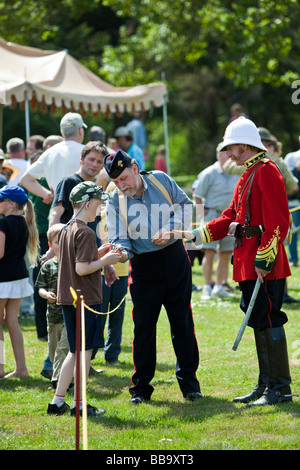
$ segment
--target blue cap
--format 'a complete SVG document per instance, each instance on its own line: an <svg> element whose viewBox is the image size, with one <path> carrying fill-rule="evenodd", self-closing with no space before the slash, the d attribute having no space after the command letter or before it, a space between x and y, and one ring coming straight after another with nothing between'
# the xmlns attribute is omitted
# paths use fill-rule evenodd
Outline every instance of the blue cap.
<svg viewBox="0 0 300 470"><path fill-rule="evenodd" d="M23 205L27 202L28 198L26 191L20 186L9 186L7 185L0 189L0 200L7 199L8 199L17 203L21 205Z"/></svg>

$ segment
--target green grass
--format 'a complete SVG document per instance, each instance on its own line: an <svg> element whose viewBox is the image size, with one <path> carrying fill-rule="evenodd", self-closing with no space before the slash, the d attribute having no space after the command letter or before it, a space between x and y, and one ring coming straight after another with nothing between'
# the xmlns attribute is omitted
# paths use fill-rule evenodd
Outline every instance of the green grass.
<svg viewBox="0 0 300 470"><path fill-rule="evenodd" d="M105 372L90 377L87 386L87 399L90 404L107 409L104 417L88 419L88 449L93 450L165 450L169 451L198 450L299 450L299 433L300 399L295 397L293 403L260 408L247 409L243 406L232 402L233 397L251 391L257 380L257 361L252 329L247 328L237 351L233 351L232 347L244 316L239 308L240 293L235 288L233 299L202 301L200 293L192 293L192 303L196 332L200 354L198 374L204 399L194 403L187 402L182 398L175 376L175 359L170 339L169 326L165 312L161 312L157 330L157 370L152 383L155 388L151 402L137 406L131 405L128 389L130 385L133 368L131 348L133 333L131 310L131 300L127 301L122 348L120 359L124 364L107 366L104 362L102 349L98 352L93 364L93 368L103 368ZM0 380L0 450L75 450L75 419L67 415L59 417L46 415L47 404L52 400L54 392L50 383L40 375L47 352L47 344L37 340L34 322L31 318L21 318L20 322L24 335L26 358L30 376L25 379ZM285 304L284 308L290 320L285 327L288 341L293 393L300 393L300 377L299 304ZM299 297L300 268L293 268L293 275L288 282L290 295ZM14 369L14 360L7 331L5 337L5 367L6 373ZM193 282L199 286L203 283L202 268L197 265L193 269ZM72 405L73 397L71 393L66 400Z"/></svg>

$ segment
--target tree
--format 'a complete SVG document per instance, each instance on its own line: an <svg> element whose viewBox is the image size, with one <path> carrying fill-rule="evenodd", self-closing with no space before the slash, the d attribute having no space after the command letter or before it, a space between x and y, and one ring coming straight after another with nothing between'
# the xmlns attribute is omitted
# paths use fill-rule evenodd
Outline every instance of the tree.
<svg viewBox="0 0 300 470"><path fill-rule="evenodd" d="M229 107L236 101L241 101L248 115L258 124L268 127L284 144L285 153L293 149L297 144L300 123L296 106L292 102L292 85L299 76L298 56L300 39L298 23L300 7L296 0L285 0L278 2L271 0L252 1L248 0L231 1L227 0L194 1L162 0L154 3L144 0L137 2L126 0L105 0L104 4L111 7L121 18L130 18L134 28L121 27L119 44L115 47L108 45L104 48L102 75L121 86L161 79L162 71L166 75L171 97L177 97L169 103L171 119L176 119L185 129L193 122L185 142L190 162L186 170L197 171L215 158L214 149L224 132L229 116Z"/></svg>
<svg viewBox="0 0 300 470"><path fill-rule="evenodd" d="M269 128L283 143L284 154L294 149L297 145L300 123L300 118L296 101L291 99L295 91L292 87L298 80L300 66L298 62L300 40L299 23L300 5L296 0L209 0L160 0L153 2L146 0L91 0L87 2L76 0L25 0L0 1L0 36L10 41L45 49L68 49L72 55L95 73L116 86L129 86L161 80L164 72L169 91L168 112L172 169L177 173L196 174L215 159L215 148L222 137L229 118L229 108L235 102L240 102L256 124ZM152 158L158 145L163 143L163 135L161 111L154 110L149 113L147 122ZM131 117L123 116L124 123Z"/></svg>

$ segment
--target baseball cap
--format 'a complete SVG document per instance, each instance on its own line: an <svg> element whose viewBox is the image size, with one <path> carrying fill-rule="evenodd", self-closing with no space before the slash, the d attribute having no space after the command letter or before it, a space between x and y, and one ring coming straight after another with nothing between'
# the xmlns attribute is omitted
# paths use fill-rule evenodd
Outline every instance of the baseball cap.
<svg viewBox="0 0 300 470"><path fill-rule="evenodd" d="M87 128L87 126L83 121L82 116L78 113L74 113L70 112L66 114L65 114L61 120L60 125L61 128L65 129L78 128L82 127Z"/></svg>
<svg viewBox="0 0 300 470"><path fill-rule="evenodd" d="M109 154L104 157L103 164L105 169L109 176L109 177L113 179L118 177L123 171L126 167L131 167L132 163L132 159L126 152L122 150L118 150L115 154Z"/></svg>
<svg viewBox="0 0 300 470"><path fill-rule="evenodd" d="M125 126L120 126L122 127L118 127L114 133L113 137L117 138L123 136L132 136L132 134L130 130Z"/></svg>
<svg viewBox="0 0 300 470"><path fill-rule="evenodd" d="M102 200L106 200L109 198L109 194L104 192L102 187L97 185L90 181L85 181L76 185L72 190L70 194L69 198L72 203L81 203L93 198Z"/></svg>
<svg viewBox="0 0 300 470"><path fill-rule="evenodd" d="M106 134L104 130L104 129L99 126L92 126L89 131L89 139L92 141L97 141L99 140L103 142L106 140Z"/></svg>
<svg viewBox="0 0 300 470"><path fill-rule="evenodd" d="M0 189L0 200L7 199L8 199L17 203L23 205L27 202L28 198L26 191L20 186L9 186L7 185Z"/></svg>

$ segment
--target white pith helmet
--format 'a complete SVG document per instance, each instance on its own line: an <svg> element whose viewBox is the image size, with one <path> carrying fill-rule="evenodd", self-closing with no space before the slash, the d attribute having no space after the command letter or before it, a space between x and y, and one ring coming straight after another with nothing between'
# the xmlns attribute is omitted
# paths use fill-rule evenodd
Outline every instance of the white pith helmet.
<svg viewBox="0 0 300 470"><path fill-rule="evenodd" d="M228 145L239 144L247 144L262 150L267 151L261 140L258 129L254 123L249 119L241 116L229 124L226 129L221 146L220 150L224 150Z"/></svg>

